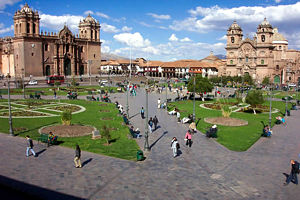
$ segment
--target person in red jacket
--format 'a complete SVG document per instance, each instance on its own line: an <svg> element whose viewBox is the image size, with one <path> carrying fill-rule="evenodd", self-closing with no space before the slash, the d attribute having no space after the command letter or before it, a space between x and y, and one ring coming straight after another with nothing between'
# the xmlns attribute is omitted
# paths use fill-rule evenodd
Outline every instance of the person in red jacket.
<svg viewBox="0 0 300 200"><path fill-rule="evenodd" d="M185 136L186 144L187 146L191 147L192 143L192 135L190 130L188 130Z"/></svg>

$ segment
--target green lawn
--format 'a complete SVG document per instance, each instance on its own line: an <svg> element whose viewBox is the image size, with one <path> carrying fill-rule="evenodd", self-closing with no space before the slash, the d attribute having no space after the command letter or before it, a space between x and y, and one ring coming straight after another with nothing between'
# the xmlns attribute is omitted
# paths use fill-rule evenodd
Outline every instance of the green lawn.
<svg viewBox="0 0 300 200"><path fill-rule="evenodd" d="M67 95L68 91L77 91L77 94L80 96L90 95L89 91L95 91L96 93L93 94L98 94L100 93L96 92L98 90L102 90L107 91L112 90L116 93L117 92L117 88L116 87L112 87L104 86L106 87L94 86L77 86L75 87L60 87L59 86L60 90L57 90L57 95L63 95L61 96ZM34 95L36 91L42 92L42 95L54 95L53 89L57 88L53 86L51 87L52 86L45 88L25 88L25 91L26 95L32 94ZM21 89L14 89L16 88L12 89L11 88L10 93L13 95L23 95L23 90ZM7 89L0 89L0 94L7 94Z"/></svg>
<svg viewBox="0 0 300 200"><path fill-rule="evenodd" d="M60 100L63 102L80 105L86 108L84 112L72 115L72 124L90 125L95 127L100 131L104 124L110 128L117 128L117 130L112 130L111 133L113 142L108 146L103 145L106 141L103 139L92 140L91 135L87 136L70 138L58 138L60 145L75 148L75 144L79 144L82 150L129 160L136 160L136 153L139 148L135 140L128 138L129 130L127 126L122 124L123 120L122 117L118 115L118 110L116 109L114 104L99 102L79 100ZM39 136L38 129L44 126L61 123L60 117L45 117L47 118L17 119L13 119L13 128L27 128L27 131L16 132L17 135L23 137L29 135L36 140ZM9 131L8 119L0 118L0 132L8 133ZM104 118L113 118L113 120L101 120ZM108 106L99 106L99 104L105 104ZM101 110L109 111L111 112L101 112Z"/></svg>
<svg viewBox="0 0 300 200"><path fill-rule="evenodd" d="M263 123L268 125L269 117L268 113L257 114L239 113L236 112L231 114L231 117L236 118L242 119L248 121L248 125L239 127L229 127L218 125L218 135L217 142L218 142L227 148L234 151L245 151L253 145L261 136L263 127ZM201 119L197 127L202 133L205 133L207 128L212 125L204 122L204 118L209 117L215 117L222 116L221 111L213 110L207 110L198 106L204 102L196 101L196 119L201 118ZM193 101L182 101L180 102L174 102L168 104L169 109L176 107L180 110L181 114L181 118L187 116L193 112ZM279 109L283 113L285 109L285 104L282 102L272 102L273 107ZM276 121L275 117L282 114L280 113L272 114L272 127ZM269 105L269 102L265 102L265 105Z"/></svg>

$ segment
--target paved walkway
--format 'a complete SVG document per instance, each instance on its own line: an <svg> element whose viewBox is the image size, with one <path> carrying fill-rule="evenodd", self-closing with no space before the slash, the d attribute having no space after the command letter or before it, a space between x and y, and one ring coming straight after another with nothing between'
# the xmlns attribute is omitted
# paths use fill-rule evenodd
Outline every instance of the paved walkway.
<svg viewBox="0 0 300 200"><path fill-rule="evenodd" d="M38 158L31 157L25 158L25 139L17 137L11 137L5 134L0 134L0 149L2 153L0 169L2 176L77 197L87 199L149 199L153 200L162 199L298 199L300 192L296 185L282 186L285 179L283 172L289 173L290 169L289 160L293 158L297 159L300 149L300 143L298 129L300 111L292 111L292 116L287 119L288 127L276 126L272 138L262 138L246 152L231 152L219 144L201 134L195 134L193 139L194 143L191 149L185 147L183 140L187 127L176 122L175 116L168 116L164 110L157 110L156 105L157 97L165 98L165 94L154 94L149 95L149 116L157 115L161 128L150 135L149 140L151 147L151 153L146 155L147 159L143 162L134 162L112 158L86 152L82 152L82 161L86 163L82 169L77 169L73 167L74 150L57 146L45 149L44 145L40 144L35 146L36 151L42 151ZM141 92L135 97L129 97L130 110L131 122L144 133L144 120L140 119L139 111L141 106L145 106L145 94ZM170 141L175 135L180 141L182 154L174 160L170 146ZM125 108L126 100L122 94L116 94L113 102L117 99ZM144 138L136 140L143 149ZM40 193L43 198L51 199L51 196Z"/></svg>

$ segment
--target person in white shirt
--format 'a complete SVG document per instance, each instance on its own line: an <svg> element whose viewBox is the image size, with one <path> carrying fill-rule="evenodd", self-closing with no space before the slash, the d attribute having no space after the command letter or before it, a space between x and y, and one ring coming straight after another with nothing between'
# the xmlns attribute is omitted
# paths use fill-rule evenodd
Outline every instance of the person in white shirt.
<svg viewBox="0 0 300 200"><path fill-rule="evenodd" d="M179 143L178 142L176 137L175 136L172 140L171 145L171 147L173 151L173 157L175 158L178 154L178 150L180 147Z"/></svg>
<svg viewBox="0 0 300 200"><path fill-rule="evenodd" d="M157 108L158 107L159 110L161 102L160 97L157 102L158 104Z"/></svg>

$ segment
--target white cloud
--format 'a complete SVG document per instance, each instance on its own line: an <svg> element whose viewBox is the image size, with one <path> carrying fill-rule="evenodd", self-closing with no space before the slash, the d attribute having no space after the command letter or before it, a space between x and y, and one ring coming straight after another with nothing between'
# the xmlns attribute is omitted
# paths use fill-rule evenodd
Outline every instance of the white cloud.
<svg viewBox="0 0 300 200"><path fill-rule="evenodd" d="M105 53L109 53L110 51L110 47L108 46L101 46L101 52Z"/></svg>
<svg viewBox="0 0 300 200"><path fill-rule="evenodd" d="M151 43L148 39L144 39L142 35L138 32L134 33L123 33L116 35L113 36L114 39L119 42L127 45L133 47L146 47L151 45Z"/></svg>
<svg viewBox="0 0 300 200"><path fill-rule="evenodd" d="M6 6L7 5L12 5L22 0L0 0L0 9L4 9Z"/></svg>
<svg viewBox="0 0 300 200"><path fill-rule="evenodd" d="M139 24L143 25L142 26L148 27L152 27L154 26L147 23L142 21L143 22L139 22Z"/></svg>
<svg viewBox="0 0 300 200"><path fill-rule="evenodd" d="M242 27L244 31L256 30L257 25L261 23L266 16L268 20L270 20L271 24L275 25L283 29L289 29L290 32L294 32L296 30L300 30L300 20L298 20L300 17L300 2L288 5L284 5L268 6L264 7L260 6L245 6L230 8L223 8L218 6L214 6L209 8L199 6L189 11L190 16L182 20L174 20L170 28L177 31L191 31L195 32L204 33L217 30L222 31L226 31L233 21L237 20L238 24Z"/></svg>
<svg viewBox="0 0 300 200"><path fill-rule="evenodd" d="M122 29L123 32L129 32L133 29L131 27L123 26Z"/></svg>
<svg viewBox="0 0 300 200"><path fill-rule="evenodd" d="M276 3L280 3L282 1L280 0L275 0Z"/></svg>
<svg viewBox="0 0 300 200"><path fill-rule="evenodd" d="M90 10L88 10L84 12L84 15L90 15L88 14L93 15L94 13L94 12Z"/></svg>
<svg viewBox="0 0 300 200"><path fill-rule="evenodd" d="M102 24L101 25L102 30L101 28L101 30L105 32L112 33L116 33L120 31L120 30L115 27L115 26L104 23Z"/></svg>
<svg viewBox="0 0 300 200"><path fill-rule="evenodd" d="M109 16L105 14L100 12L96 12L95 15L103 18L107 19L111 18Z"/></svg>
<svg viewBox="0 0 300 200"><path fill-rule="evenodd" d="M3 34L14 30L14 26L12 25L9 27L4 27L4 24L2 23L0 23L0 34Z"/></svg>
<svg viewBox="0 0 300 200"><path fill-rule="evenodd" d="M41 18L40 23L41 27L43 27L56 30L58 31L58 30L62 29L65 24L73 31L78 31L78 27L80 20L82 20L84 18L83 16L69 15L56 16L52 15L45 14L41 14L40 17Z"/></svg>
<svg viewBox="0 0 300 200"><path fill-rule="evenodd" d="M227 40L227 36L225 35L221 36L223 37L218 38L218 40Z"/></svg>
<svg viewBox="0 0 300 200"><path fill-rule="evenodd" d="M154 18L155 19L163 20L167 20L171 19L171 16L169 15L160 15L153 13L148 13L146 14Z"/></svg>
<svg viewBox="0 0 300 200"><path fill-rule="evenodd" d="M184 38L179 41L184 42L188 42L193 41L189 38L187 37Z"/></svg>
<svg viewBox="0 0 300 200"><path fill-rule="evenodd" d="M178 41L178 39L175 34L173 34L169 37L169 41Z"/></svg>

